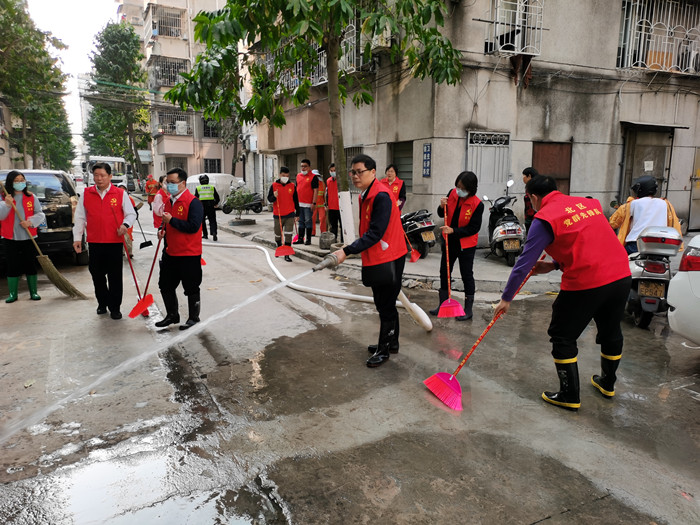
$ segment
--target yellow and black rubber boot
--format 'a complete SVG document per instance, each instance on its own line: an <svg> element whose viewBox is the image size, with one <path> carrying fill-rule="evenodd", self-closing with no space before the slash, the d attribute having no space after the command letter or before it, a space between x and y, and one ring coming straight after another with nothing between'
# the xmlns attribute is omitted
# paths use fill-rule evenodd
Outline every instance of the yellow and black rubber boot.
<svg viewBox="0 0 700 525"><path fill-rule="evenodd" d="M601 353L601 375L593 375L591 378L592 385L606 398L611 398L615 395L614 386L616 379L616 372L622 355L608 355Z"/></svg>
<svg viewBox="0 0 700 525"><path fill-rule="evenodd" d="M560 392L554 392L545 391L542 395L542 399L549 403L569 410L576 411L580 408L579 387L579 379L577 363L577 357L567 359L554 359L560 382Z"/></svg>

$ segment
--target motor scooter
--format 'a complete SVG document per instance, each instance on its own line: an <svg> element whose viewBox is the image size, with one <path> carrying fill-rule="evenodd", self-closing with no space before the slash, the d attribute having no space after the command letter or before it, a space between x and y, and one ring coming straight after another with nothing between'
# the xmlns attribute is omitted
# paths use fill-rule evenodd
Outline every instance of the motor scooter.
<svg viewBox="0 0 700 525"><path fill-rule="evenodd" d="M489 255L493 254L500 257L505 257L508 266L514 266L516 257L521 254L526 231L513 212L508 206L516 201L517 197L508 195L509 189L514 183L511 178L506 184L505 195L491 201L485 194L482 200L490 203L488 229L490 249Z"/></svg>
<svg viewBox="0 0 700 525"><path fill-rule="evenodd" d="M430 250L436 243L436 239L434 231L435 225L432 219L432 214L425 208L420 210L408 213L401 216L401 220L404 231L413 249L416 249L420 254L420 258L426 258Z"/></svg>
<svg viewBox="0 0 700 525"><path fill-rule="evenodd" d="M637 240L638 252L629 255L630 270L632 275L632 282L626 308L627 312L632 315L635 326L642 328L648 327L655 313L662 313L668 310L667 296L668 288L671 279L670 258L677 253L682 243L682 238L676 229L669 227L658 227L652 226L644 229Z"/></svg>

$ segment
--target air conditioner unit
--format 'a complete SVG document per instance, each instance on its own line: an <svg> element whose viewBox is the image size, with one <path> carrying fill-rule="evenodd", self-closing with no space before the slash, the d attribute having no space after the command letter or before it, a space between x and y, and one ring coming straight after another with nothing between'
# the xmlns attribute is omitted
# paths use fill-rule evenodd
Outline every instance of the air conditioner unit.
<svg viewBox="0 0 700 525"><path fill-rule="evenodd" d="M187 121L176 121L175 123L175 127L176 135L187 135L188 128Z"/></svg>

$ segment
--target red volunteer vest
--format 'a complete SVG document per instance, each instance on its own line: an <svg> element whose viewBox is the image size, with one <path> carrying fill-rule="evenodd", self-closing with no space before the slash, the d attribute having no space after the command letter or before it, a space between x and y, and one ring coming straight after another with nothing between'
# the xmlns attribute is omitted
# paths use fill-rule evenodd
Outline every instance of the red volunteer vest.
<svg viewBox="0 0 700 525"><path fill-rule="evenodd" d="M559 263L562 271L561 289L567 291L585 290L600 287L631 275L627 254L610 226L598 200L570 196L554 191L543 198L541 208L534 217L550 223L554 234L554 241L546 248L546 252Z"/></svg>
<svg viewBox="0 0 700 525"><path fill-rule="evenodd" d="M318 192L316 200L316 205L319 206L324 206L325 204L325 198L324 194L325 190L325 184L321 178L319 178L319 184L317 190Z"/></svg>
<svg viewBox="0 0 700 525"><path fill-rule="evenodd" d="M197 232L193 233L184 233L167 223L166 228L167 245L166 254L173 256L201 256L202 252L202 232L201 224ZM174 204L169 197L165 202L164 212L170 213L174 218L187 221L190 205L195 198L186 188Z"/></svg>
<svg viewBox="0 0 700 525"><path fill-rule="evenodd" d="M162 217L157 215L153 212L154 227L157 229L162 225ZM160 194L163 202L166 203L170 198L167 192L161 188L161 190L160 188L156 194L156 195Z"/></svg>
<svg viewBox="0 0 700 525"><path fill-rule="evenodd" d="M386 177L381 180L390 190L394 197L394 199L398 201L401 189L405 183L397 177L394 179L393 183L389 183Z"/></svg>
<svg viewBox="0 0 700 525"><path fill-rule="evenodd" d="M400 217L400 212L397 206L392 206L390 220L386 231L380 241L361 253L363 266L371 266L393 261L406 255L407 249ZM368 231L372 213L374 199L378 193L382 192L392 196L386 185L380 184L375 181L369 189L365 198L359 197L360 209L360 216L359 235L363 235ZM391 202L395 202L393 196Z"/></svg>
<svg viewBox="0 0 700 525"><path fill-rule="evenodd" d="M122 206L124 195L123 190L111 184L104 198L100 197L96 185L85 189L83 202L85 210L87 222L86 230L88 243L116 243L120 244L124 241L117 233L117 229L123 224L124 216Z"/></svg>
<svg viewBox="0 0 700 525"><path fill-rule="evenodd" d="M273 204L273 216L282 217L295 213L294 197L295 187L293 183L284 184L277 182L273 182L273 192L277 191L277 199Z"/></svg>
<svg viewBox="0 0 700 525"><path fill-rule="evenodd" d="M475 195L463 199L458 197L455 189L452 189L448 195L447 210L445 221L445 225L451 225L455 211L459 209L458 227L465 227L469 223L474 212L481 202L479 198ZM463 250L477 245L478 237L478 233L473 235L460 238L460 245Z"/></svg>
<svg viewBox="0 0 700 525"><path fill-rule="evenodd" d="M339 210L339 199L337 181L334 177L329 177L326 182L327 188L327 194L328 210Z"/></svg>
<svg viewBox="0 0 700 525"><path fill-rule="evenodd" d="M0 237L7 239L13 239L14 235L15 213L14 208L11 208L8 215L5 219L1 221L0 228ZM27 220L34 215L34 199L33 194L30 198L25 195L23 197L23 202L24 220ZM29 231L32 237L37 237L37 228L30 227ZM15 206L17 203L15 199Z"/></svg>
<svg viewBox="0 0 700 525"><path fill-rule="evenodd" d="M298 197L299 203L309 204L313 204L313 190L311 186L311 181L316 176L310 172L305 175L301 173L297 174L296 181L296 186Z"/></svg>

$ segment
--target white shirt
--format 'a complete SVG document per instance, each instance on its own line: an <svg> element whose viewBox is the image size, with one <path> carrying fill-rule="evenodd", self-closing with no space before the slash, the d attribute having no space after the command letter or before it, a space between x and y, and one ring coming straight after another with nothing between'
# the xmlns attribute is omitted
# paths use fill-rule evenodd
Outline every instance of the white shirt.
<svg viewBox="0 0 700 525"><path fill-rule="evenodd" d="M73 235L74 241L81 241L86 228L87 220L84 205L84 191L80 197L75 211L74 218ZM123 192L122 207L124 216L123 223L129 227L136 221L137 215L135 210L126 192ZM102 192L95 186L97 192L102 200L112 186L111 182L110 185Z"/></svg>
<svg viewBox="0 0 700 525"><path fill-rule="evenodd" d="M644 229L650 226L668 226L667 204L665 200L648 196L642 198L636 199L630 203L631 227L630 231L624 242L635 242L638 238Z"/></svg>

